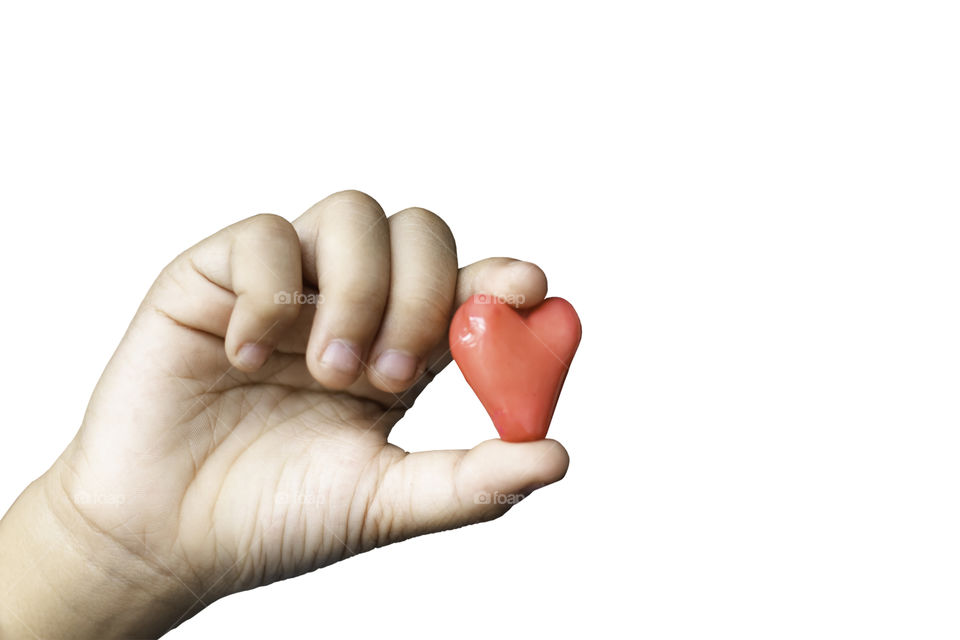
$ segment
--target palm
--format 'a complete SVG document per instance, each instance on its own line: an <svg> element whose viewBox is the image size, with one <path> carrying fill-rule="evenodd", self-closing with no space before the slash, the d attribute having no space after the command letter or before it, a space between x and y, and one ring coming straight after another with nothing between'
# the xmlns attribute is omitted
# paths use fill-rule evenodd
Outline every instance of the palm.
<svg viewBox="0 0 960 640"><path fill-rule="evenodd" d="M111 363L93 399L77 443L80 463L74 467L69 489L87 518L149 562L162 562L192 589L230 592L302 573L382 543L382 531L369 506L384 470L405 453L387 442L387 435L413 394L392 398L393 408L360 383L354 392L328 392L311 380L300 355L279 356L269 369L254 377L231 370L223 355L223 341L179 327L166 325L162 318L144 318L137 322ZM128 435L125 454L118 456L116 436L98 437L129 415L153 416ZM164 345L155 361L136 363L124 359L128 346L143 341ZM131 380L151 393L128 389ZM137 487L118 495L110 487Z"/></svg>

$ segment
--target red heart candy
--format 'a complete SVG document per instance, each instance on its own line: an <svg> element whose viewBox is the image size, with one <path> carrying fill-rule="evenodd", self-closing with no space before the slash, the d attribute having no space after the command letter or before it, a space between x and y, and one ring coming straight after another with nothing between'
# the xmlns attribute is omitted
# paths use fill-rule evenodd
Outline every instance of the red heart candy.
<svg viewBox="0 0 960 640"><path fill-rule="evenodd" d="M517 442L537 440L545 438L566 375L581 338L581 323L571 304L562 298L549 298L532 310L517 310L491 296L475 295L458 309L452 320L449 335L451 352L465 378L487 410L502 440Z"/></svg>

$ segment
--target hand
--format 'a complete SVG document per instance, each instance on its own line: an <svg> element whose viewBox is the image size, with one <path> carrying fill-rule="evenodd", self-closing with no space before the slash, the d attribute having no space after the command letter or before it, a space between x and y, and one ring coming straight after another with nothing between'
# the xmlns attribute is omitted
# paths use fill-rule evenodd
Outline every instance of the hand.
<svg viewBox="0 0 960 640"><path fill-rule="evenodd" d="M58 524L74 553L97 564L100 571L145 591L154 613L149 621L121 617L99 602L91 619L101 635L137 624L139 632L163 633L219 597L307 572L370 549L410 537L496 518L516 500L489 500L493 494L520 496L563 477L569 462L565 450L553 440L519 444L490 440L468 451L406 452L386 441L391 429L431 379L450 362L447 335L452 310L475 292L506 296L533 307L546 296L546 278L536 265L502 258L487 259L458 271L454 238L442 219L423 209L409 209L387 218L375 200L355 191L330 195L291 224L280 217L261 214L228 227L177 257L156 280L97 386L79 433L49 472L12 509L29 512L20 502L42 499L48 520Z"/></svg>

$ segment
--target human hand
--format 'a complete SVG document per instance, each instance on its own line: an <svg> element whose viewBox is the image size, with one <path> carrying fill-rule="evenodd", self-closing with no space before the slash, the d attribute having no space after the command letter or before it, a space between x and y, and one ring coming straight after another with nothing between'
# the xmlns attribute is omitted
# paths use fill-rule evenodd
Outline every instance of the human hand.
<svg viewBox="0 0 960 640"><path fill-rule="evenodd" d="M515 501L483 499L495 494L520 496L563 477L569 461L565 450L553 440L513 444L491 439L468 451L406 452L387 442L390 430L434 376L450 362L446 336L452 311L473 293L488 293L535 306L546 296L546 276L530 263L494 257L458 270L454 239L444 221L423 209L409 209L387 218L375 200L356 191L330 195L291 224L278 216L260 215L232 225L183 253L166 267L150 290L96 388L78 434L50 470L26 491L0 525L0 541L17 540L0 553L0 566L15 569L25 549L52 546L66 577L48 575L21 580L9 608L19 614L5 619L0 608L0 629L40 628L55 637L68 625L72 636L160 635L217 598L317 569L354 554L414 536L499 517ZM65 602L52 609L35 601L52 593ZM98 585L85 594L76 585Z"/></svg>

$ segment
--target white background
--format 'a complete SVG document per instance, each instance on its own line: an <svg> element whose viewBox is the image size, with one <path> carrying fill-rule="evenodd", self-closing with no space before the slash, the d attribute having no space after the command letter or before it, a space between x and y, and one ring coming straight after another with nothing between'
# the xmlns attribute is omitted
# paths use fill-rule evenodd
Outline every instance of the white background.
<svg viewBox="0 0 960 640"><path fill-rule="evenodd" d="M75 432L94 384L153 277L179 251L233 221L267 210L292 218L332 191L356 187L378 198L388 212L416 204L443 215L457 236L462 264L493 254L534 260L548 272L552 293L572 300L581 315L585 334L551 430L573 456L567 479L534 495L500 521L385 548L300 578L227 598L170 634L170 638L353 637L623 637L662 638L956 637L960 632L960 330L958 226L960 158L960 23L947 2L451 3L351 4L349 9L313 3L11 3L0 4L0 266L3 302L0 451L0 511L49 466ZM450 368L393 433L407 449L472 446L495 432L456 368Z"/></svg>

